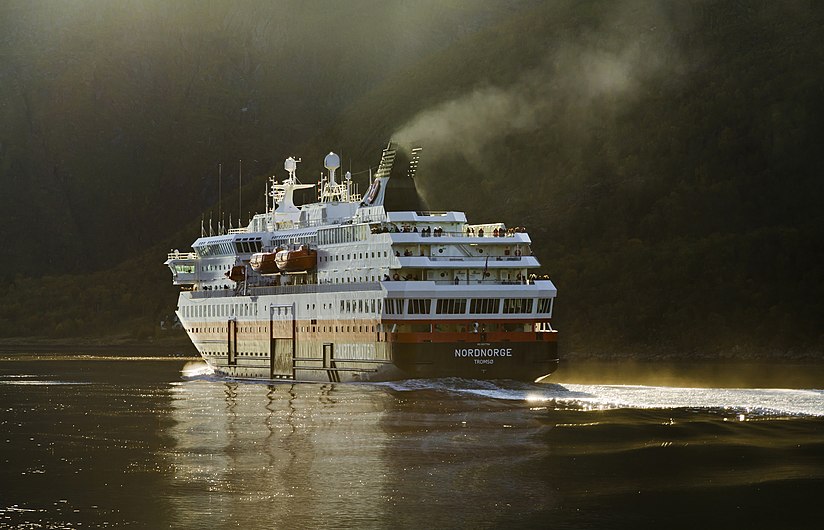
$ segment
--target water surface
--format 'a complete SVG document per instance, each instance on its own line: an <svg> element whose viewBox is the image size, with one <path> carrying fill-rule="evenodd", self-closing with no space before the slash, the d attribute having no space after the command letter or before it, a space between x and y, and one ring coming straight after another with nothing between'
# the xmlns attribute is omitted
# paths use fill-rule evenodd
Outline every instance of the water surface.
<svg viewBox="0 0 824 530"><path fill-rule="evenodd" d="M303 527L350 528L487 528L744 527L819 528L817 504L824 487L824 391L813 388L768 388L669 386L615 384L606 376L595 382L570 371L548 385L444 379L371 384L273 384L222 379L208 373L202 364L147 356L125 360L110 357L33 355L0 360L0 526L34 528L134 527L139 528L299 528Z"/></svg>

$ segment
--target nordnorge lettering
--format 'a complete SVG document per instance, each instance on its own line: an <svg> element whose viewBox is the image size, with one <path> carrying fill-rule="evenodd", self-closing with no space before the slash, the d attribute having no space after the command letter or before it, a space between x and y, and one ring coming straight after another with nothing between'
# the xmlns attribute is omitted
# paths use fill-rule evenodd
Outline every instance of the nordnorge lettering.
<svg viewBox="0 0 824 530"><path fill-rule="evenodd" d="M455 357L512 357L512 348L455 348L454 353Z"/></svg>

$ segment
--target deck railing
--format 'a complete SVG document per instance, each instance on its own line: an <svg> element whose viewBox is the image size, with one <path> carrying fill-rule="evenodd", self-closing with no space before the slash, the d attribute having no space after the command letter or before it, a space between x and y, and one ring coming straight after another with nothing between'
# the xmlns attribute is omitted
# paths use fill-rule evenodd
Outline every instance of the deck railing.
<svg viewBox="0 0 824 530"><path fill-rule="evenodd" d="M176 250L168 253L168 259L196 259L197 255L194 252L182 253Z"/></svg>

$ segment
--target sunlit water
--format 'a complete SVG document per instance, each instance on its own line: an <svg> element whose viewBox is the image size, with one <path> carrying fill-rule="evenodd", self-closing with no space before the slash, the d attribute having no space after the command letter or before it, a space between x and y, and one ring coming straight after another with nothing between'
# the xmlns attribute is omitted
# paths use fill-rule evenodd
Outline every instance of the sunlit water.
<svg viewBox="0 0 824 530"><path fill-rule="evenodd" d="M824 391L816 389L715 388L565 383L562 371L551 385L457 379L415 380L376 384L272 384L222 379L200 363L148 357L126 361L109 357L30 357L0 361L0 527L31 528L131 527L150 528L422 528L493 528L738 527L818 528L817 502L824 485Z"/></svg>

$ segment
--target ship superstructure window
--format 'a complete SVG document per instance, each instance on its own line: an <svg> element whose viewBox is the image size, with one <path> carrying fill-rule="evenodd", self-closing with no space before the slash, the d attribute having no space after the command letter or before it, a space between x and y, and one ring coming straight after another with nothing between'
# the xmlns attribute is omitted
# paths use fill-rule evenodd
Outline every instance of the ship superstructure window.
<svg viewBox="0 0 824 530"><path fill-rule="evenodd" d="M500 303L500 299L488 299L485 298L481 299L471 299L470 306L470 313L477 314L494 314L499 312Z"/></svg>
<svg viewBox="0 0 824 530"><path fill-rule="evenodd" d="M533 299L504 299L504 313L531 313L533 305Z"/></svg>
<svg viewBox="0 0 824 530"><path fill-rule="evenodd" d="M431 299L410 299L408 306L408 314L429 314L431 306Z"/></svg>
<svg viewBox="0 0 824 530"><path fill-rule="evenodd" d="M202 258L211 256L224 255L230 255L234 253L234 246L229 242L212 242L199 245L193 248L198 257Z"/></svg>
<svg viewBox="0 0 824 530"><path fill-rule="evenodd" d="M466 299L438 299L436 306L436 314L462 314L466 313Z"/></svg>
<svg viewBox="0 0 824 530"><path fill-rule="evenodd" d="M403 314L403 306L404 300L400 299L387 299L385 305L385 312L388 314Z"/></svg>
<svg viewBox="0 0 824 530"><path fill-rule="evenodd" d="M363 241L367 239L370 233L369 226L364 224L358 225L343 226L327 229L318 230L317 237L318 244L324 245L329 244L345 243L357 241Z"/></svg>
<svg viewBox="0 0 824 530"><path fill-rule="evenodd" d="M547 314L551 313L552 305L552 299L543 298L538 300L538 313Z"/></svg>
<svg viewBox="0 0 824 530"><path fill-rule="evenodd" d="M262 243L260 237L243 237L235 240L235 248L238 253L251 253L260 252L262 248Z"/></svg>

